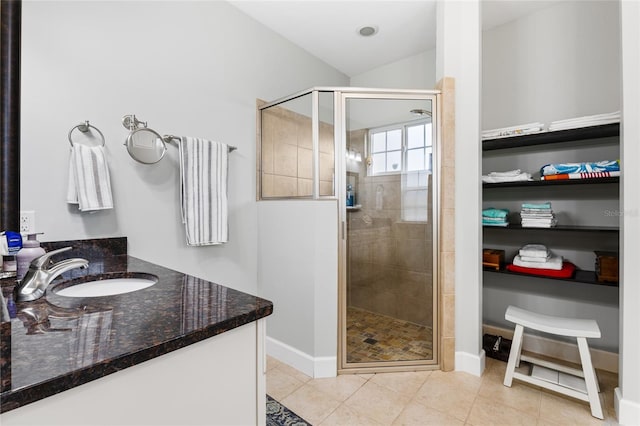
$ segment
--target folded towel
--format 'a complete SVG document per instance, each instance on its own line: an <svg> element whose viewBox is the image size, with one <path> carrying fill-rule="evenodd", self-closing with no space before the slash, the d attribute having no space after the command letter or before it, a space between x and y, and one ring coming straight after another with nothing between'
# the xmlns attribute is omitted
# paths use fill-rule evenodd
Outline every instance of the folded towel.
<svg viewBox="0 0 640 426"><path fill-rule="evenodd" d="M551 256L550 254L546 257L534 257L524 256L520 255L520 260L525 262L529 262L544 263L550 260Z"/></svg>
<svg viewBox="0 0 640 426"><path fill-rule="evenodd" d="M530 123L507 127L487 130L483 130L481 133L482 139L490 139L502 137L507 137L526 134L542 132L544 127L543 123L536 122L534 123Z"/></svg>
<svg viewBox="0 0 640 426"><path fill-rule="evenodd" d="M183 137L179 144L180 162L182 221L185 225L187 244L197 246L221 244L228 241L227 173L228 169L228 148L227 144L197 138Z"/></svg>
<svg viewBox="0 0 640 426"><path fill-rule="evenodd" d="M501 222L488 221L483 219L482 224L482 225L487 226L491 226L506 227L510 224L509 223L505 221Z"/></svg>
<svg viewBox="0 0 640 426"><path fill-rule="evenodd" d="M71 148L70 152L69 173L69 177L67 193L67 202L70 204L78 204L80 211L91 211L109 209L113 208L113 201L110 182L110 177L104 149L102 146L91 147L76 143Z"/></svg>
<svg viewBox="0 0 640 426"><path fill-rule="evenodd" d="M520 248L519 253L520 256L535 257L541 257L545 258L549 257L551 253L545 245L539 244L528 244Z"/></svg>
<svg viewBox="0 0 640 426"><path fill-rule="evenodd" d="M576 269L575 265L569 262L564 261L560 270L547 269L531 268L522 267L512 264L507 265L506 269L512 272L516 272L526 274L543 276L557 278L571 278L573 275Z"/></svg>
<svg viewBox="0 0 640 426"><path fill-rule="evenodd" d="M483 209L482 213L483 217L498 218L504 218L508 215L509 211L509 210L505 209L487 208L488 209Z"/></svg>
<svg viewBox="0 0 640 426"><path fill-rule="evenodd" d="M545 262L534 262L526 261L522 260L521 255L516 255L513 260L513 264L520 267L540 269L562 270L563 256L553 255Z"/></svg>
<svg viewBox="0 0 640 426"><path fill-rule="evenodd" d="M543 209L551 209L551 204L550 202L547 202L543 203L524 203L521 205L522 209L532 209L536 210Z"/></svg>
<svg viewBox="0 0 640 426"><path fill-rule="evenodd" d="M519 168L515 170L508 171L502 172L490 172L487 176L498 177L517 176L521 174L522 174L522 172Z"/></svg>
<svg viewBox="0 0 640 426"><path fill-rule="evenodd" d="M498 183L507 182L528 181L532 181L531 173L524 172L517 175L490 175L492 174L482 176L482 181L485 183ZM491 173L496 173L495 171Z"/></svg>
<svg viewBox="0 0 640 426"><path fill-rule="evenodd" d="M618 160L602 160L604 161L593 162L573 163L569 163L547 164L541 168L541 176L561 174L587 173L598 172L607 172L620 171L620 165Z"/></svg>
<svg viewBox="0 0 640 426"><path fill-rule="evenodd" d="M549 131L586 127L620 122L620 110L615 112L593 115L555 121L549 124Z"/></svg>

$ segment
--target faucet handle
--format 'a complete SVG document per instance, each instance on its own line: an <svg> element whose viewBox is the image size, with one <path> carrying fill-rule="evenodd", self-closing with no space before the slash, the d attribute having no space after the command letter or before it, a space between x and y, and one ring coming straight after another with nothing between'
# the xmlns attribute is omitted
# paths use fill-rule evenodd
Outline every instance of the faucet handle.
<svg viewBox="0 0 640 426"><path fill-rule="evenodd" d="M51 251L44 254L36 258L31 262L30 266L38 269L42 269L47 263L52 256L65 251L71 250L73 247L69 246Z"/></svg>

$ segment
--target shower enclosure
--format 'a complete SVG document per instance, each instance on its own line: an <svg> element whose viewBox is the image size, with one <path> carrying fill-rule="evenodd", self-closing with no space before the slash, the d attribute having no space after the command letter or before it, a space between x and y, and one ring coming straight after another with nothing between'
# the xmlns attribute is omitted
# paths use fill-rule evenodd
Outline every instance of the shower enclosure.
<svg viewBox="0 0 640 426"><path fill-rule="evenodd" d="M439 194L438 91L430 91L351 88L314 88L260 106L260 140L258 156L258 199L338 199L339 243L339 315L338 370L347 372L433 368L438 365L438 208Z"/></svg>

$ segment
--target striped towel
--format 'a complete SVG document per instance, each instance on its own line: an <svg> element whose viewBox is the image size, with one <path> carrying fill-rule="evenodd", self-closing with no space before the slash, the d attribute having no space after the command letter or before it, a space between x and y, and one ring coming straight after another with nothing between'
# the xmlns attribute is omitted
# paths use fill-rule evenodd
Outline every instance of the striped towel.
<svg viewBox="0 0 640 426"><path fill-rule="evenodd" d="M187 244L194 246L212 245L226 243L228 239L227 175L228 169L228 148L226 144L198 138L182 137L179 145L180 161L182 222L185 224Z"/></svg>
<svg viewBox="0 0 640 426"><path fill-rule="evenodd" d="M70 152L69 173L69 181L67 195L67 202L70 204L78 204L79 211L91 211L109 209L113 208L113 201L110 182L110 177L105 152L102 146L91 147L80 144L74 144L71 148Z"/></svg>

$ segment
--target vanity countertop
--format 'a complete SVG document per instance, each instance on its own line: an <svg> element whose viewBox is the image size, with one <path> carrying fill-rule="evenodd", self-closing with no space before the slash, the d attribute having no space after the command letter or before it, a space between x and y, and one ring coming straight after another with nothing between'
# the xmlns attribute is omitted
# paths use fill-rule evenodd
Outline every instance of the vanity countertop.
<svg viewBox="0 0 640 426"><path fill-rule="evenodd" d="M75 248L58 258L83 257L90 261L89 269L76 269L65 273L50 285L44 297L36 301L13 304L12 295L15 280L0 280L4 296L8 301L11 320L1 323L0 362L2 391L0 395L2 413L88 382L252 322L272 314L273 306L270 301L179 272L127 255L126 250L126 238L103 239L46 243L42 244L47 251L69 245ZM89 276L112 274L118 277L130 276L136 273L154 274L159 281L153 286L130 293L110 296L83 298L72 298L56 295L51 288L64 281L86 281Z"/></svg>

